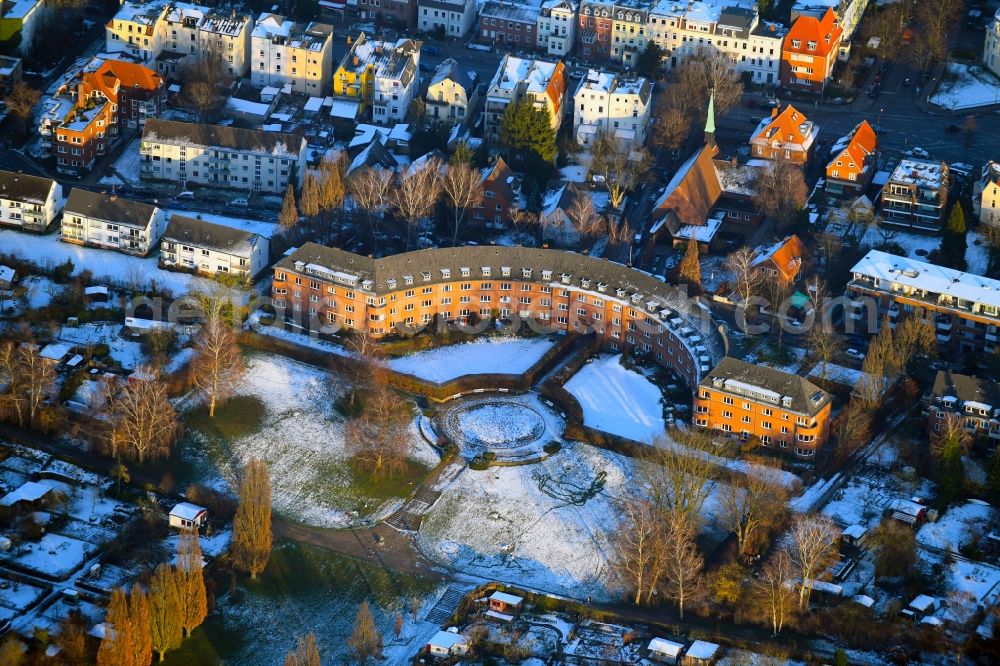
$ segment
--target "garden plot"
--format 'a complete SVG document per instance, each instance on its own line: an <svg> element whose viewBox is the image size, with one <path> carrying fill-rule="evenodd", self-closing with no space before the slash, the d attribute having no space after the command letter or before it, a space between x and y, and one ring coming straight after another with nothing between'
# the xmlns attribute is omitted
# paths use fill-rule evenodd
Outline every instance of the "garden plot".
<svg viewBox="0 0 1000 666"><path fill-rule="evenodd" d="M277 513L312 526L323 527L345 527L383 518L401 505L400 498L371 499L357 486L344 439L343 419L334 411L335 400L342 390L324 370L276 355L252 354L246 358L247 371L235 390L235 405L248 396L247 413L228 417L247 429L232 438L197 431L182 453L193 480L235 494L240 470L250 458L262 458L268 465L273 485L273 505ZM437 455L413 427L410 459L429 468L437 463ZM203 419L204 427L211 427L211 419ZM223 418L224 407L217 418Z"/></svg>
<svg viewBox="0 0 1000 666"><path fill-rule="evenodd" d="M0 585L4 586L0 591L0 622L23 612L39 600L46 592L44 588L17 581L4 578L0 578Z"/></svg>
<svg viewBox="0 0 1000 666"><path fill-rule="evenodd" d="M10 562L46 578L64 580L83 565L94 550L94 544L53 533L47 533L37 542L22 544L17 552L11 554L9 558Z"/></svg>
<svg viewBox="0 0 1000 666"><path fill-rule="evenodd" d="M443 383L464 375L473 374L522 374L532 367L554 344L553 340L546 338L484 337L471 342L441 347L394 358L389 361L389 367L398 372L409 374L428 381Z"/></svg>
<svg viewBox="0 0 1000 666"><path fill-rule="evenodd" d="M995 510L984 502L972 500L965 504L950 508L941 515L936 522L923 525L917 534L917 542L921 545L936 549L957 551L961 547L971 542L974 536L987 532L995 516Z"/></svg>
<svg viewBox="0 0 1000 666"><path fill-rule="evenodd" d="M858 524L869 527L875 527L880 521L883 513L897 499L908 498L917 494L924 496L931 495L924 481L917 480L911 481L902 479L884 471L867 468L864 473L852 476L842 488L838 490L822 509L822 513L830 517L843 527Z"/></svg>
<svg viewBox="0 0 1000 666"><path fill-rule="evenodd" d="M620 356L602 356L583 366L565 385L565 389L577 399L583 410L585 426L640 442L649 442L664 432L665 426L663 418L662 394L659 388L643 375L621 365Z"/></svg>
<svg viewBox="0 0 1000 666"><path fill-rule="evenodd" d="M86 346L91 347L98 344L108 345L110 358L119 363L124 370L134 370L146 360L141 343L123 338L120 334L122 328L121 324L113 323L88 323L73 327L63 327L60 334L60 341L79 346Z"/></svg>

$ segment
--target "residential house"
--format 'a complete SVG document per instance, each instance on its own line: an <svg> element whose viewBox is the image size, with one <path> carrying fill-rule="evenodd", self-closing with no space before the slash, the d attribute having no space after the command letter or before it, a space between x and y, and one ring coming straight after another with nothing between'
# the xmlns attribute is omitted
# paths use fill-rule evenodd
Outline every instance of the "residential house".
<svg viewBox="0 0 1000 666"><path fill-rule="evenodd" d="M939 349L943 357L958 358L991 353L997 349L997 338L1000 331L1000 280L993 279L871 249L852 269L853 278L848 282L846 293L851 300L849 315L854 322L867 321L862 333L873 334L886 316L894 328L901 315L927 319L934 323Z"/></svg>
<svg viewBox="0 0 1000 666"><path fill-rule="evenodd" d="M862 120L849 134L839 140L831 150L831 161L826 165L825 180L825 189L827 193L836 196L844 196L855 197L863 195L870 183L875 172L878 152L877 138L874 130L866 120Z"/></svg>
<svg viewBox="0 0 1000 666"><path fill-rule="evenodd" d="M796 457L810 459L827 442L832 403L830 395L803 377L767 366L726 357L699 383L694 400L694 424L701 428L720 432L745 440L756 436L765 447L777 447L780 451L793 453Z"/></svg>
<svg viewBox="0 0 1000 666"><path fill-rule="evenodd" d="M577 55L583 60L599 63L611 59L611 42L613 30L613 19L615 4L610 0L581 0L577 16Z"/></svg>
<svg viewBox="0 0 1000 666"><path fill-rule="evenodd" d="M115 15L106 25L105 51L112 54L123 53L135 61L153 68L163 76L178 77L184 65L199 58L211 56L219 58L226 72L233 77L245 75L249 66L249 52L253 19L252 15L220 11L188 3L158 0L146 3L125 0Z"/></svg>
<svg viewBox="0 0 1000 666"><path fill-rule="evenodd" d="M776 85L780 79L781 44L786 31L780 24L761 20L755 3L745 0L730 0L726 2L677 2L673 0L659 0L649 9L648 40L653 41L668 54L665 64L672 70L682 66L693 57L717 52L728 55L737 71L749 77L754 83Z"/></svg>
<svg viewBox="0 0 1000 666"><path fill-rule="evenodd" d="M389 123L394 117L403 120L419 84L419 61L421 42L408 39L400 39L395 42L374 40L361 33L341 61L333 76L333 92L336 97L359 105L362 112L372 107L374 122Z"/></svg>
<svg viewBox="0 0 1000 666"><path fill-rule="evenodd" d="M129 62L95 58L59 89L53 101L58 103L42 116L39 131L43 153L56 156L56 168L58 172L79 176L90 172L101 157L107 154L125 128L142 128L147 118L157 117L166 105L166 88L162 77L150 68Z"/></svg>
<svg viewBox="0 0 1000 666"><path fill-rule="evenodd" d="M926 232L939 232L944 221L949 193L949 168L945 162L913 158L903 158L894 170L880 192L880 207L883 220L886 224Z"/></svg>
<svg viewBox="0 0 1000 666"><path fill-rule="evenodd" d="M843 31L832 8L828 8L821 18L804 14L795 19L785 38L782 46L781 73L782 86L797 90L821 93L829 81L840 50Z"/></svg>
<svg viewBox="0 0 1000 666"><path fill-rule="evenodd" d="M993 19L986 28L983 56L983 61L988 69L998 76L1000 76L1000 9L998 9L995 14Z"/></svg>
<svg viewBox="0 0 1000 666"><path fill-rule="evenodd" d="M17 488L0 497L0 507L10 507L23 510L32 510L44 508L52 490L53 486L38 481L26 481Z"/></svg>
<svg viewBox="0 0 1000 666"><path fill-rule="evenodd" d="M417 7L417 27L420 32L431 33L440 30L445 36L453 38L461 38L471 30L476 20L476 11L477 3L473 0L418 0Z"/></svg>
<svg viewBox="0 0 1000 666"><path fill-rule="evenodd" d="M551 126L557 133L561 124L568 76L565 66L561 61L552 62L530 59L525 59L505 55L488 89L486 100L486 109L484 125L484 136L490 140L499 140L499 130L501 118L509 105L526 97L530 99L536 107L547 109L550 115Z"/></svg>
<svg viewBox="0 0 1000 666"><path fill-rule="evenodd" d="M179 268L202 274L211 275L227 274L252 278L268 266L268 239L256 233L175 214L170 217L162 238L159 265L165 268Z"/></svg>
<svg viewBox="0 0 1000 666"><path fill-rule="evenodd" d="M590 69L581 79L573 98L573 120L574 136L577 142L586 147L591 146L598 133L602 132L614 137L617 144L627 148L641 148L646 143L646 132L649 124L652 102L652 82L640 77L631 77Z"/></svg>
<svg viewBox="0 0 1000 666"><path fill-rule="evenodd" d="M449 631L441 630L429 639L425 648L428 655L435 658L445 658L459 656L464 656L469 651L469 641L461 634L456 631Z"/></svg>
<svg viewBox="0 0 1000 666"><path fill-rule="evenodd" d="M168 517L169 526L178 529L199 529L204 526L208 518L208 512L206 508L187 502L180 502L173 507L170 511Z"/></svg>
<svg viewBox="0 0 1000 666"><path fill-rule="evenodd" d="M808 257L808 252L805 245L797 235L790 235L780 241L758 249L752 265L761 270L771 278L777 279L787 285L795 284L802 270L804 262Z"/></svg>
<svg viewBox="0 0 1000 666"><path fill-rule="evenodd" d="M16 84L22 81L23 75L22 61L20 58L0 55L0 96L6 97L11 91Z"/></svg>
<svg viewBox="0 0 1000 666"><path fill-rule="evenodd" d="M7 52L15 51L19 53L26 54L30 53L35 44L36 31L48 13L45 0L3 0L0 4L0 44L12 46Z"/></svg>
<svg viewBox="0 0 1000 666"><path fill-rule="evenodd" d="M0 171L0 225L13 226L23 230L43 232L48 229L62 209L63 205L62 189L60 183L52 179L8 171Z"/></svg>
<svg viewBox="0 0 1000 666"><path fill-rule="evenodd" d="M140 145L141 160L140 177L146 180L174 181L183 185L191 183L220 188L283 194L290 183L297 189L301 184L306 166L306 141L300 132L284 133L154 119L147 122Z"/></svg>
<svg viewBox="0 0 1000 666"><path fill-rule="evenodd" d="M488 0L480 6L478 41L500 47L506 47L510 49L519 49L534 50L537 40L536 31L540 11L538 7L502 2L498 0Z"/></svg>
<svg viewBox="0 0 1000 666"><path fill-rule="evenodd" d="M493 163L482 171L483 200L471 212L470 222L493 228L502 228L511 223L514 215L523 208L524 202L520 190L520 178L509 167L503 158L498 156Z"/></svg>
<svg viewBox="0 0 1000 666"><path fill-rule="evenodd" d="M934 384L923 400L924 410L927 415L928 437L932 439L941 431L947 418L958 418L964 426L967 432L974 437L987 438L992 441L1000 441L1000 385L995 378L973 376L955 373L949 370L940 370L936 374Z"/></svg>
<svg viewBox="0 0 1000 666"><path fill-rule="evenodd" d="M611 47L611 60L622 64L627 68L634 68L648 41L648 4L637 0L618 0L615 5L612 20Z"/></svg>
<svg viewBox="0 0 1000 666"><path fill-rule="evenodd" d="M464 123L468 117L471 105L475 103L475 99L478 93L478 78L472 73L461 68L455 59L447 58L439 64L430 80L425 98L425 115L428 119L453 125Z"/></svg>
<svg viewBox="0 0 1000 666"><path fill-rule="evenodd" d="M574 0L543 0L536 21L536 48L540 51L549 55L559 57L564 57L570 53L576 44L577 20L578 3Z"/></svg>
<svg viewBox="0 0 1000 666"><path fill-rule="evenodd" d="M990 160L983 167L979 178L974 185L973 204L973 211L976 218L983 224L1000 224L1000 162Z"/></svg>
<svg viewBox="0 0 1000 666"><path fill-rule="evenodd" d="M542 230L542 240L561 248L577 249L587 235L593 233L594 229L582 228L581 224L589 223L577 211L590 209L593 213L593 223L597 220L607 206L607 193L592 193L573 183L564 183L559 187L547 193L544 198L539 216L538 223ZM592 207L585 201L586 197L591 199ZM599 198L591 194L600 194ZM579 208L584 205L588 208Z"/></svg>
<svg viewBox="0 0 1000 666"><path fill-rule="evenodd" d="M418 0L357 0L359 18L374 22L376 27L384 26L408 29L416 26Z"/></svg>
<svg viewBox="0 0 1000 666"><path fill-rule="evenodd" d="M146 256L159 242L165 227L165 212L157 206L110 195L74 188L67 199L62 221L60 239L64 242L114 250L127 254Z"/></svg>
<svg viewBox="0 0 1000 666"><path fill-rule="evenodd" d="M816 139L820 128L790 104L779 112L778 106L773 108L770 116L762 119L753 133L749 142L752 156L757 158L789 161L796 164L805 165L810 161L815 148Z"/></svg>
<svg viewBox="0 0 1000 666"><path fill-rule="evenodd" d="M290 83L292 91L313 96L320 96L326 94L332 74L333 28L328 24L312 22L298 23L279 15L263 14L251 33L251 82L256 87L272 86L279 88Z"/></svg>

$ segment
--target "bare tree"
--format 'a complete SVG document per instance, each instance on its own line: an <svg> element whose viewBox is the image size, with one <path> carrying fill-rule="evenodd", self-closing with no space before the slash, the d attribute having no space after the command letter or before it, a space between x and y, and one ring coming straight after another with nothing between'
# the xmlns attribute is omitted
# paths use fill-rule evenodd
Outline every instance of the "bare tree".
<svg viewBox="0 0 1000 666"><path fill-rule="evenodd" d="M685 97L683 90L677 84L669 87L658 95L654 108L656 113L656 120L653 126L652 140L655 144L671 151L679 150L683 146L695 124L694 119L697 115L693 101Z"/></svg>
<svg viewBox="0 0 1000 666"><path fill-rule="evenodd" d="M420 168L412 167L403 174L397 186L392 192L392 202L407 225L407 249L411 248L413 231L421 221L432 213L441 192L441 163L437 158L433 158Z"/></svg>
<svg viewBox="0 0 1000 666"><path fill-rule="evenodd" d="M787 550L781 549L774 553L761 570L758 576L751 578L751 585L760 606L767 615L774 637L780 633L789 617L794 613L795 607L793 584L795 573L795 565Z"/></svg>
<svg viewBox="0 0 1000 666"><path fill-rule="evenodd" d="M843 249L843 240L838 236L832 233L824 232L817 235L817 243L823 258L824 275L829 279L834 259Z"/></svg>
<svg viewBox="0 0 1000 666"><path fill-rule="evenodd" d="M703 576L704 560L698 552L695 542L696 533L694 526L688 518L680 512L672 511L667 514L665 521L665 532L662 543L663 552L662 561L666 595L677 603L680 619L683 620L685 604L698 599L704 590L704 580Z"/></svg>
<svg viewBox="0 0 1000 666"><path fill-rule="evenodd" d="M31 117L34 107L38 102L41 95L39 91L22 81L18 81L11 88L7 96L3 100L12 118L16 120L22 131L24 130Z"/></svg>
<svg viewBox="0 0 1000 666"><path fill-rule="evenodd" d="M614 541L617 553L617 572L627 589L634 589L634 604L639 605L652 590L652 583L657 577L654 569L660 561L663 532L662 512L647 499L631 494L618 502L618 507L623 519L615 535Z"/></svg>
<svg viewBox="0 0 1000 666"><path fill-rule="evenodd" d="M793 163L783 160L773 161L769 167L756 169L754 205L763 213L774 220L779 230L786 230L792 223L805 204L808 197L808 189L802 169Z"/></svg>
<svg viewBox="0 0 1000 666"><path fill-rule="evenodd" d="M701 432L675 430L654 440L644 458L648 464L643 467L643 480L648 486L651 500L662 513L679 513L694 525L699 521L702 507L715 486L716 467L711 457L712 444L710 438Z"/></svg>
<svg viewBox="0 0 1000 666"><path fill-rule="evenodd" d="M121 452L136 459L141 466L148 459L159 459L168 457L178 432L177 414L169 401L166 384L155 380L138 380L123 383L111 406L113 438L116 447L123 447ZM148 370L140 368L140 373L147 374Z"/></svg>
<svg viewBox="0 0 1000 666"><path fill-rule="evenodd" d="M183 68L180 76L182 87L181 96L187 106L197 114L199 122L205 122L211 119L218 111L226 98L225 85L226 75L222 52L216 49L205 49L199 57Z"/></svg>
<svg viewBox="0 0 1000 666"><path fill-rule="evenodd" d="M603 225L601 217L596 210L592 198L584 191L578 189L573 186L568 187L573 187L574 197L573 201L566 213L582 237L595 237L601 232Z"/></svg>
<svg viewBox="0 0 1000 666"><path fill-rule="evenodd" d="M709 97L714 94L714 107L717 115L722 115L739 103L743 92L743 85L739 75L728 56L720 51L714 51L690 58L677 70L677 83L670 86L658 97L656 106L657 114L653 137L655 143L671 150L678 150L683 146L693 128L701 127L705 123Z"/></svg>
<svg viewBox="0 0 1000 666"><path fill-rule="evenodd" d="M613 210L621 210L626 195L636 187L648 171L649 165L649 155L641 148L629 149L610 134L602 131L596 136L591 149L592 159L590 167L591 173L601 177L609 195L609 201Z"/></svg>
<svg viewBox="0 0 1000 666"><path fill-rule="evenodd" d="M748 303L751 297L756 294L763 280L763 272L756 263L756 252L748 246L743 246L727 256L727 267L733 273L735 290L743 303Z"/></svg>
<svg viewBox="0 0 1000 666"><path fill-rule="evenodd" d="M371 167L364 167L352 173L347 182L347 190L351 195L356 207L362 211L369 228L373 247L376 243L378 231L382 220L385 208L389 204L392 181L392 173L379 168Z"/></svg>
<svg viewBox="0 0 1000 666"><path fill-rule="evenodd" d="M467 162L457 162L449 165L442 181L442 189L453 212L453 235L452 244L457 246L460 227L469 209L477 207L483 200L484 196L481 174Z"/></svg>
<svg viewBox="0 0 1000 666"><path fill-rule="evenodd" d="M902 45L902 33L901 26L904 19L902 6L897 3L884 6L876 7L871 11L866 12L860 29L863 43L867 45L872 44L869 48L879 57L885 60L894 60L899 52Z"/></svg>
<svg viewBox="0 0 1000 666"><path fill-rule="evenodd" d="M825 324L821 317L817 315L808 334L808 342L813 352L821 365L820 378L825 381L827 377L828 365L843 347L840 337L833 328Z"/></svg>
<svg viewBox="0 0 1000 666"><path fill-rule="evenodd" d="M724 486L719 494L723 520L727 527L736 534L739 552L744 558L757 554L766 546L765 537L768 531L778 526L783 521L786 511L787 491L781 482L779 471L762 463L750 466L743 475L735 476Z"/></svg>
<svg viewBox="0 0 1000 666"><path fill-rule="evenodd" d="M801 579L799 594L799 606L804 610L808 605L812 582L816 580L836 554L841 531L830 519L820 515L799 515L793 520L789 534L791 544L790 551L791 558Z"/></svg>
<svg viewBox="0 0 1000 666"><path fill-rule="evenodd" d="M378 479L399 474L404 468L409 442L408 432L412 414L409 403L383 381L375 381L366 397L363 411L357 416L349 420L345 428L346 438L355 466Z"/></svg>
<svg viewBox="0 0 1000 666"><path fill-rule="evenodd" d="M871 415L860 400L851 399L845 407L831 423L831 433L835 442L834 456L838 463L843 463L856 451L869 441L871 429Z"/></svg>
<svg viewBox="0 0 1000 666"><path fill-rule="evenodd" d="M240 352L233 329L221 320L221 316L215 315L209 317L203 324L195 345L195 353L192 370L192 380L195 386L207 399L210 417L214 417L217 404L227 399L231 394L244 369Z"/></svg>
<svg viewBox="0 0 1000 666"><path fill-rule="evenodd" d="M239 495L239 502L233 521L233 535L230 553L236 566L249 573L252 579L264 570L269 559L272 543L271 520L271 484L268 470L264 462L255 458L248 461L244 470Z"/></svg>
<svg viewBox="0 0 1000 666"><path fill-rule="evenodd" d="M951 33L957 26L964 10L964 3L960 0L942 0L935 3L920 2L915 5L915 22L917 35L908 48L913 63L922 71L926 71L947 57Z"/></svg>
<svg viewBox="0 0 1000 666"><path fill-rule="evenodd" d="M0 386L5 386L0 395L0 405L9 413L13 414L20 427L38 427L43 407L55 389L56 375L52 365L41 358L38 345L26 342L20 344L13 341L7 341L0 344Z"/></svg>

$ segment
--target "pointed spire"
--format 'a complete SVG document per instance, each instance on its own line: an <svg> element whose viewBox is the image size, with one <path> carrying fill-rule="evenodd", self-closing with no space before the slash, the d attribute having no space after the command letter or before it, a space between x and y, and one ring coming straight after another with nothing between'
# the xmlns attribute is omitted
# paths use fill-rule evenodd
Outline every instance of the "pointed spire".
<svg viewBox="0 0 1000 666"><path fill-rule="evenodd" d="M707 116L704 131L706 144L715 145L715 140L714 136L715 132L715 122L714 99L714 88L710 92L710 98L708 103Z"/></svg>

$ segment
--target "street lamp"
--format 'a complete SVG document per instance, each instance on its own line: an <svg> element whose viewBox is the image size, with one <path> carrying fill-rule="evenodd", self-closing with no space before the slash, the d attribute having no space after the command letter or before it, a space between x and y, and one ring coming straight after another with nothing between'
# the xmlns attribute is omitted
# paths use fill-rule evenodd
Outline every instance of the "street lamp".
<svg viewBox="0 0 1000 666"><path fill-rule="evenodd" d="M884 108L880 108L879 115L878 113L876 125L879 131L881 130L880 122L881 116L884 111Z"/></svg>

